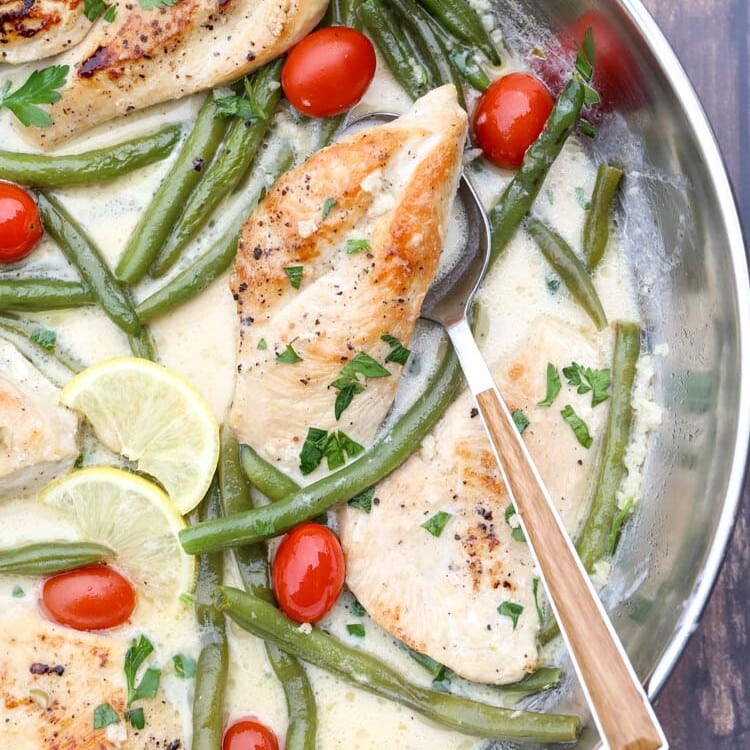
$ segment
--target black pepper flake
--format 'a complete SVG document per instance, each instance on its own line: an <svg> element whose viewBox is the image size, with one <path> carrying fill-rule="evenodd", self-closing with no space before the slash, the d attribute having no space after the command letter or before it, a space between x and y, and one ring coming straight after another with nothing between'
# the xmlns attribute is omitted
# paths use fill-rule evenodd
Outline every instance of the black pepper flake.
<svg viewBox="0 0 750 750"><path fill-rule="evenodd" d="M377 506L380 504L380 498L378 497L374 497L372 503Z"/></svg>
<svg viewBox="0 0 750 750"><path fill-rule="evenodd" d="M255 247L253 251L253 256L255 260L260 260L263 254L262 248L258 247Z"/></svg>
<svg viewBox="0 0 750 750"><path fill-rule="evenodd" d="M471 409L470 414L470 418L475 418L479 413L478 409L475 407Z"/></svg>
<svg viewBox="0 0 750 750"><path fill-rule="evenodd" d="M194 158L192 162L194 171L200 172L202 169L205 163L204 159L200 158Z"/></svg>
<svg viewBox="0 0 750 750"><path fill-rule="evenodd" d="M238 288L239 293L244 293L248 288L248 286L247 282L241 282Z"/></svg>
<svg viewBox="0 0 750 750"><path fill-rule="evenodd" d="M53 673L58 676L62 676L66 668L62 665L51 666L41 663L32 663L30 666L30 673L37 675L43 675Z"/></svg>
<svg viewBox="0 0 750 750"><path fill-rule="evenodd" d="M172 741L166 746L166 750L179 750L182 746L181 740L180 739L176 739Z"/></svg>

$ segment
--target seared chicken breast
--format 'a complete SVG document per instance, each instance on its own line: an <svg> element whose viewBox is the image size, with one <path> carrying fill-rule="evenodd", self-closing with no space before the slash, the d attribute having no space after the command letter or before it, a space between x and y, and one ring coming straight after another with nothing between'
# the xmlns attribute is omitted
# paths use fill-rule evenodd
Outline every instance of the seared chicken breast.
<svg viewBox="0 0 750 750"><path fill-rule="evenodd" d="M361 445L370 444L394 397L403 365L386 360L394 345L381 338L391 336L408 345L424 297L437 269L459 173L467 120L451 85L432 91L396 121L354 133L318 153L280 179L243 227L236 264L230 281L240 319L238 374L230 419L242 442L248 443L280 467L299 478L299 453L309 427L341 432ZM355 390L350 403L337 419L334 404L347 382Z"/></svg>
<svg viewBox="0 0 750 750"><path fill-rule="evenodd" d="M315 26L328 6L326 0L182 0L174 5L146 10L132 0L118 0L116 20L111 23L100 17L87 39L57 61L71 68L61 99L48 109L55 123L51 127L26 130L40 146L48 145L123 114L229 82L257 68L282 54Z"/></svg>
<svg viewBox="0 0 750 750"><path fill-rule="evenodd" d="M350 589L376 622L418 652L425 653L463 677L478 682L502 684L519 680L538 666L536 638L539 626L534 594L535 567L525 541L512 537L518 524L469 392L463 393L449 409L423 443L420 450L378 485L370 514L344 504L339 512L339 532L346 559L346 580ZM563 367L575 360L594 368L602 366L602 354L587 336L568 325L547 317L536 320L523 349L493 368L493 374L511 409L521 409L530 422L523 434L540 471L570 530L577 526L576 499L586 495L597 449L583 449L559 413L566 403L571 403L597 437L606 416L607 404L591 409L589 396L580 396L566 387L551 407L537 405L544 398L547 362ZM440 512L450 514L445 527L437 536L422 526ZM507 602L515 607L497 609Z"/></svg>
<svg viewBox="0 0 750 750"><path fill-rule="evenodd" d="M3 748L10 750L138 750L184 747L179 717L174 707L159 695L155 699L140 701L135 705L144 709L146 727L136 731L124 717L127 695L124 665L128 641L101 633L80 632L53 624L35 615L24 617L6 615L0 622L0 723ZM94 710L106 702L119 714L120 722L101 729L94 729Z"/></svg>
<svg viewBox="0 0 750 750"><path fill-rule="evenodd" d="M88 32L92 26L91 22L84 16L84 0L1 0L0 5L0 62L15 64L38 60L57 54L77 44Z"/></svg>
<svg viewBox="0 0 750 750"><path fill-rule="evenodd" d="M22 492L49 481L72 466L78 455L76 438L78 419L72 412L58 404L57 389L9 343L0 339L0 497L13 492Z"/></svg>

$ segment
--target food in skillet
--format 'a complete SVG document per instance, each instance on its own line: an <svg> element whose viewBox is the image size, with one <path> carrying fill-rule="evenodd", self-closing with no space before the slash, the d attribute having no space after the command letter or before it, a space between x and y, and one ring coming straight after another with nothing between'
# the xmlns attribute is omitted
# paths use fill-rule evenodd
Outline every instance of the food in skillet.
<svg viewBox="0 0 750 750"><path fill-rule="evenodd" d="M463 2L334 3L326 22L366 25L381 54L380 70L363 107L407 110L406 98L384 72L383 60L416 103L400 121L331 141L345 120L301 121L281 94L336 113L362 96L361 79L349 91L341 59L327 66L329 101L314 101L275 64L265 66L237 88L203 97L190 134L170 163L132 174L131 148L144 165L162 159L174 144L174 128L143 137L131 127L109 138L118 159L106 161L101 152L64 157L0 154L0 168L37 192L46 235L28 259L0 274L0 328L63 388L61 400L84 416L77 467L33 497L10 493L0 505L0 527L10 530L0 547L0 596L9 606L3 628L27 621L30 637L0 650L0 679L19 703L0 707L0 717L49 738L49 715L30 704L49 699L60 717L73 711L49 690L30 686L27 660L49 630L62 635L40 663L64 661L86 678L97 673L85 652L71 655L90 631L117 664L106 676L113 688L74 698L77 721L65 731L80 746L137 747L149 737L198 749L244 750L249 739L271 749L282 735L289 750L351 746L480 747L484 737L533 742L574 741L580 728L577 717L518 710L514 698L553 686L561 679L536 643L553 632L525 548L460 381L457 363L438 333L414 322L444 243L452 247L447 214L458 172L466 119L452 92L473 114L479 94L497 75L499 55L479 16ZM480 299L486 352L515 410L515 417L557 496L590 570L610 556L631 501L618 497L631 430L633 378L640 349L638 325L606 322L635 316L627 269L610 234L610 205L617 180L604 168L600 180L572 135L591 81L585 50L567 87L533 122L494 128L489 137L527 155L514 178L476 159L470 169L491 212L495 258ZM300 45L293 56L299 73L336 48L336 34L324 34L324 43ZM73 583L111 577L117 596L99 587L93 612L83 612ZM369 41L355 30L356 43L344 45L367 79ZM172 474L193 449L195 498ZM158 360L197 384L210 406L170 370L155 369L138 357ZM222 425L217 466L214 417L225 422L236 383L230 423ZM204 417L188 420L185 408L167 406L178 395ZM211 484L188 526L176 511L192 507ZM65 190L80 181L80 164L95 187ZM99 363L129 346L135 357ZM292 140L298 163L287 175ZM399 381L405 386L388 416ZM19 526L32 513L35 528Z"/></svg>

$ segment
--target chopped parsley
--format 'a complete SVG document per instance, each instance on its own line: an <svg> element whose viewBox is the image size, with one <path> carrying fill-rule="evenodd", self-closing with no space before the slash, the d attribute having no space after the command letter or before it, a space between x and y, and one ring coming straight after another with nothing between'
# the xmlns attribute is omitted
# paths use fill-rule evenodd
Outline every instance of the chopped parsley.
<svg viewBox="0 0 750 750"><path fill-rule="evenodd" d="M138 0L139 5L145 10L159 9L176 5L181 0Z"/></svg>
<svg viewBox="0 0 750 750"><path fill-rule="evenodd" d="M104 728L110 725L116 724L120 722L120 717L112 706L106 702L95 707L93 718L93 727L95 730Z"/></svg>
<svg viewBox="0 0 750 750"><path fill-rule="evenodd" d="M359 378L360 374L365 378L376 378L389 377L391 373L365 352L359 352L351 361L340 370L339 375L330 385L339 391L334 406L335 417L337 421L352 402L353 397L365 390L365 384Z"/></svg>
<svg viewBox="0 0 750 750"><path fill-rule="evenodd" d="M15 585L12 590L12 598L25 598L25 592L23 588L19 585Z"/></svg>
<svg viewBox="0 0 750 750"><path fill-rule="evenodd" d="M579 128L582 134L592 139L596 138L596 131L592 125L587 120L581 119L579 122Z"/></svg>
<svg viewBox="0 0 750 750"><path fill-rule="evenodd" d="M49 352L53 352L54 351L57 338L57 334L53 330L39 328L33 331L30 336L30 340L42 348Z"/></svg>
<svg viewBox="0 0 750 750"><path fill-rule="evenodd" d="M359 617L364 617L366 614L366 610L359 601L354 597L350 605L350 610L353 615Z"/></svg>
<svg viewBox="0 0 750 750"><path fill-rule="evenodd" d="M299 356L292 346L297 339L295 338L289 343L281 354L276 354L276 361L282 363L291 364L295 364L303 361L303 358Z"/></svg>
<svg viewBox="0 0 750 750"><path fill-rule="evenodd" d="M257 349L261 351L263 351L267 350L268 346L266 341L265 338L261 338L258 343L257 345Z"/></svg>
<svg viewBox="0 0 750 750"><path fill-rule="evenodd" d="M374 495L375 489L372 487L365 490L349 500L347 504L351 507L359 509L369 514L372 508L372 502Z"/></svg>
<svg viewBox="0 0 750 750"><path fill-rule="evenodd" d="M472 87L483 93L490 85L490 81L486 73L483 69L477 62L472 53L466 49L453 51L450 56L451 60L464 78L469 82Z"/></svg>
<svg viewBox="0 0 750 750"><path fill-rule="evenodd" d="M335 198L330 197L325 200L322 210L322 219L325 220L328 216L333 208L336 206L337 202Z"/></svg>
<svg viewBox="0 0 750 750"><path fill-rule="evenodd" d="M513 505L511 503L506 509L504 514L505 520L511 528L511 538L519 542L526 542L525 534L519 523L517 517L515 524L510 521L517 516L516 511Z"/></svg>
<svg viewBox="0 0 750 750"><path fill-rule="evenodd" d="M445 671L445 667L431 657L407 647L408 652L413 659L430 673L433 678L438 678Z"/></svg>
<svg viewBox="0 0 750 750"><path fill-rule="evenodd" d="M295 290L300 288L304 267L300 265L298 266L288 266L283 269L289 280L290 284Z"/></svg>
<svg viewBox="0 0 750 750"><path fill-rule="evenodd" d="M117 8L115 5L109 5L103 0L84 0L84 14L87 19L92 22L96 21L99 17L104 16L106 21L111 22L116 18Z"/></svg>
<svg viewBox="0 0 750 750"><path fill-rule="evenodd" d="M591 84L593 79L595 56L595 48L592 29L590 26L586 32L583 45L579 48L575 63L575 67L576 73L584 85L584 107L590 107L600 102L601 98L599 94ZM595 137L596 133L592 125L585 120L580 120L579 124L583 133L590 137Z"/></svg>
<svg viewBox="0 0 750 750"><path fill-rule="evenodd" d="M451 688L451 680L449 671L444 666L440 673L433 680L431 684L432 689L438 692L449 693Z"/></svg>
<svg viewBox="0 0 750 750"><path fill-rule="evenodd" d="M541 406L551 406L561 389L561 383L559 373L557 369L552 363L548 363L546 373L546 394L544 399L537 404Z"/></svg>
<svg viewBox="0 0 750 750"><path fill-rule="evenodd" d="M440 537L448 522L452 518L452 514L444 511L439 511L420 526L423 528L435 537Z"/></svg>
<svg viewBox="0 0 750 750"><path fill-rule="evenodd" d="M196 671L196 660L192 657L181 653L173 656L172 660L176 674L180 677L187 679L195 677Z"/></svg>
<svg viewBox="0 0 750 750"><path fill-rule="evenodd" d="M546 285L549 293L553 295L556 294L559 289L561 283L559 278L552 276L547 276L545 280Z"/></svg>
<svg viewBox="0 0 750 750"><path fill-rule="evenodd" d="M52 104L58 101L61 97L59 90L65 84L70 69L68 65L56 65L33 71L21 86L11 92L11 82L7 80L0 91L0 109L4 107L10 110L24 126L46 127L52 125L53 121L49 114L37 105L44 104Z"/></svg>
<svg viewBox="0 0 750 750"><path fill-rule="evenodd" d="M563 368L562 372L569 385L577 389L578 394L592 393L592 408L610 398L608 391L610 384L610 378L611 372L609 368L597 370L584 366L574 361L570 366Z"/></svg>
<svg viewBox="0 0 750 750"><path fill-rule="evenodd" d="M359 623L353 623L351 624L347 624L346 628L349 634L356 637L365 637L365 628L363 624Z"/></svg>
<svg viewBox="0 0 750 750"><path fill-rule="evenodd" d="M214 99L215 115L225 117L236 116L247 122L251 122L268 119L269 115L268 106L268 101L261 101L254 85L251 81L247 78L243 79L244 95L231 95ZM176 4L180 0L139 0L142 6L144 2L155 3L163 2L171 5Z"/></svg>
<svg viewBox="0 0 750 750"><path fill-rule="evenodd" d="M124 714L125 719L130 722L132 727L137 730L143 730L145 727L145 718L143 709L139 707L135 709L126 710Z"/></svg>
<svg viewBox="0 0 750 750"><path fill-rule="evenodd" d="M126 653L124 668L128 692L127 706L130 707L134 701L144 698L154 698L158 689L160 680L161 670L153 667L147 668L140 681L136 686L136 678L139 669L154 649L152 644L145 636L141 635L138 640L134 639Z"/></svg>
<svg viewBox="0 0 750 750"><path fill-rule="evenodd" d="M524 610L523 606L515 602L505 601L496 609L500 615L509 617L512 621L513 625L513 630L515 630L519 619Z"/></svg>
<svg viewBox="0 0 750 750"><path fill-rule="evenodd" d="M540 625L543 620L543 614L540 607L538 597L538 591L539 587L540 579L534 576L532 584L532 588L536 611Z"/></svg>
<svg viewBox="0 0 750 750"><path fill-rule="evenodd" d="M613 520L612 526L609 534L608 545L608 553L610 557L614 555L620 536L622 526L626 520L631 515L634 504L634 500L632 497L627 500L622 508L618 512Z"/></svg>
<svg viewBox="0 0 750 750"><path fill-rule="evenodd" d="M405 365L411 353L409 349L403 346L399 339L389 334L385 334L380 337L380 339L392 347L391 352L385 357L385 362L393 362L398 364Z"/></svg>
<svg viewBox="0 0 750 750"><path fill-rule="evenodd" d="M364 447L357 443L340 430L329 433L322 429L310 427L299 455L300 463L300 470L303 475L307 475L316 469L325 457L329 470L333 470L342 466L350 459L364 451Z"/></svg>
<svg viewBox="0 0 750 750"><path fill-rule="evenodd" d="M519 434L524 434L523 433L529 425L530 423L524 412L519 409L517 409L512 412L512 417L517 429L518 429Z"/></svg>
<svg viewBox="0 0 750 750"><path fill-rule="evenodd" d="M563 419L572 429L579 444L588 449L591 447L593 441L590 435L587 424L577 415L572 406L568 404L560 413Z"/></svg>
<svg viewBox="0 0 750 750"><path fill-rule="evenodd" d="M178 597L181 602L187 606L193 606L195 603L195 599L190 593L186 592L182 592Z"/></svg>
<svg viewBox="0 0 750 750"><path fill-rule="evenodd" d="M584 189L581 187L576 187L574 190L575 197L577 202L583 210L588 211L591 206L591 202L586 196Z"/></svg>
<svg viewBox="0 0 750 750"><path fill-rule="evenodd" d="M371 245L368 239L363 239L349 238L346 243L344 250L345 249L346 254L353 255L365 251L369 252L371 249Z"/></svg>

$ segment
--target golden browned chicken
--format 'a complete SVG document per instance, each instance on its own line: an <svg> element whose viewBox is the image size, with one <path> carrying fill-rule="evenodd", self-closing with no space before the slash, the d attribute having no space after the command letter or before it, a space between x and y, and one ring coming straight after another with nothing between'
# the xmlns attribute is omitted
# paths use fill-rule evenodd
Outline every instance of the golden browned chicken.
<svg viewBox="0 0 750 750"><path fill-rule="evenodd" d="M381 338L391 335L407 346L424 297L435 274L447 230L446 226L459 175L467 122L452 85L431 91L398 120L349 135L282 177L244 226L231 283L240 319L239 364L231 421L240 438L299 479L300 451L309 428L340 431L361 445L371 442L394 397L403 365L385 361L394 346ZM351 401L337 419L334 407L349 384Z"/></svg>
<svg viewBox="0 0 750 750"><path fill-rule="evenodd" d="M26 131L41 146L49 145L120 115L226 83L251 71L283 53L316 25L326 8L326 0L183 0L170 6L145 10L134 0L117 0L117 17L111 24L101 17L84 41L57 61L71 67L67 84L61 89L62 99L48 108L55 124L46 128L31 128Z"/></svg>

